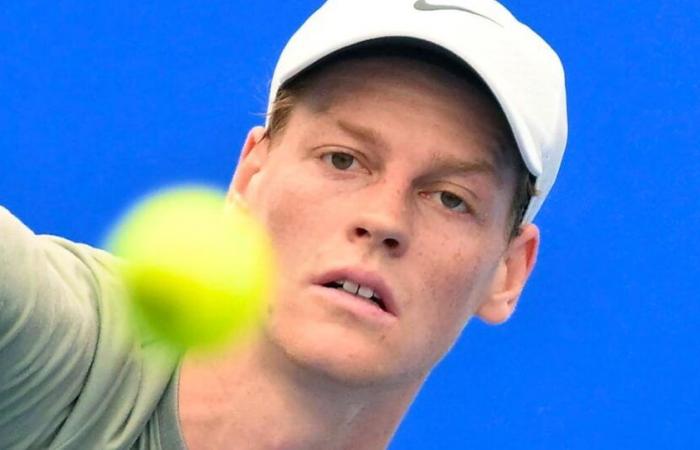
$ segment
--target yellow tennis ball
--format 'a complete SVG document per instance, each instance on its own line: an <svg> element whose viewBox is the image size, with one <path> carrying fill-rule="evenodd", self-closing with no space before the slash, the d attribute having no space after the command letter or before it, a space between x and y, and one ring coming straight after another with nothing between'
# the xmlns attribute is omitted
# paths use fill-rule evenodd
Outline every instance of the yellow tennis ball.
<svg viewBox="0 0 700 450"><path fill-rule="evenodd" d="M116 227L112 234L108 245L115 254L125 259L123 273L136 323L144 328L146 332L171 344L178 349L209 348L235 341L261 325L272 289L274 267L271 247L264 228L239 207L225 206L224 193L205 187L180 187L161 191L137 204Z"/></svg>

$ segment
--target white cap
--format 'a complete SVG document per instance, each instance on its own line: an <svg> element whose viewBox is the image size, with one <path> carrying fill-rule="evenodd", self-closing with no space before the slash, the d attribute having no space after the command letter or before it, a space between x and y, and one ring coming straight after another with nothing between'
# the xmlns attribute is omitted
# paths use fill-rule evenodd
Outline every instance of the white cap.
<svg viewBox="0 0 700 450"><path fill-rule="evenodd" d="M558 56L544 40L524 24L520 23L509 11L494 0L327 0L302 26L292 37L281 54L273 76L270 97L271 106L281 85L300 72L326 56L353 45L380 38L410 38L429 43L442 48L462 60L481 77L499 103L511 127L524 163L536 180L537 195L532 198L526 211L523 223L531 222L552 187L559 169L567 138L567 120L564 72Z"/></svg>

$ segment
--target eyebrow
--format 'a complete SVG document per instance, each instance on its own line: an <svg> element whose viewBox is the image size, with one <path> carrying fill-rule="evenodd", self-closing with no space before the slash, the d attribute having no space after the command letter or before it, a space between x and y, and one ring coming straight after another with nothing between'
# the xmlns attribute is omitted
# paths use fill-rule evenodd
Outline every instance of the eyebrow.
<svg viewBox="0 0 700 450"><path fill-rule="evenodd" d="M439 155L433 155L433 159L435 166L435 170L439 172L445 172L467 174L484 174L493 178L497 183L501 184L501 176L492 163L484 159L476 159L472 161L466 161L449 155L445 156Z"/></svg>
<svg viewBox="0 0 700 450"><path fill-rule="evenodd" d="M373 129L350 123L341 119L336 119L336 125L345 132L357 140L362 142L368 145L385 149L389 147L386 141L382 138L378 132Z"/></svg>
<svg viewBox="0 0 700 450"><path fill-rule="evenodd" d="M501 183L501 177L494 164L484 159L476 159L472 161L466 161L450 155L446 155L432 154L432 159L435 165L434 170L441 172L459 173L467 175L477 173L481 173L492 177L497 183ZM336 119L336 125L345 132L354 138L366 144L384 149L388 149L389 145L381 136L378 132L373 129L359 125L351 123L341 119Z"/></svg>

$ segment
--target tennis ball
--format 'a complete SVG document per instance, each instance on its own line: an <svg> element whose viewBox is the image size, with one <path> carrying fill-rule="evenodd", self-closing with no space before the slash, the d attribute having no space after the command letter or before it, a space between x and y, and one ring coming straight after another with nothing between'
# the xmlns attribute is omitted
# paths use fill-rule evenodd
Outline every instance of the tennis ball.
<svg viewBox="0 0 700 450"><path fill-rule="evenodd" d="M224 194L211 188L196 186L185 186L163 190L145 199L132 208L114 229L108 242L108 249L125 260L122 272L132 308L134 322L149 335L162 340L179 350L213 348L241 339L261 325L265 314L274 276L272 251L265 230L241 208L225 204Z"/></svg>

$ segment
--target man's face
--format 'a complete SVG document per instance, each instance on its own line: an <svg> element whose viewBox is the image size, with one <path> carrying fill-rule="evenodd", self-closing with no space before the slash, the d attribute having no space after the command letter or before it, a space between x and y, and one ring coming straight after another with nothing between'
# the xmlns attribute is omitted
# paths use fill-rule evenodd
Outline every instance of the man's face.
<svg viewBox="0 0 700 450"><path fill-rule="evenodd" d="M264 334L297 363L353 384L398 383L422 379L453 343L469 319L494 292L494 285L503 280L503 260L508 248L506 227L514 183L512 171L502 168L497 149L503 126L494 108L482 95L465 87L449 75L400 59L369 59L345 63L324 73L295 107L283 132L273 137L249 141L233 184L253 212L267 226L277 252L280 276L279 290ZM344 280L351 291L356 283L372 290L383 298L377 303L338 287Z"/></svg>

